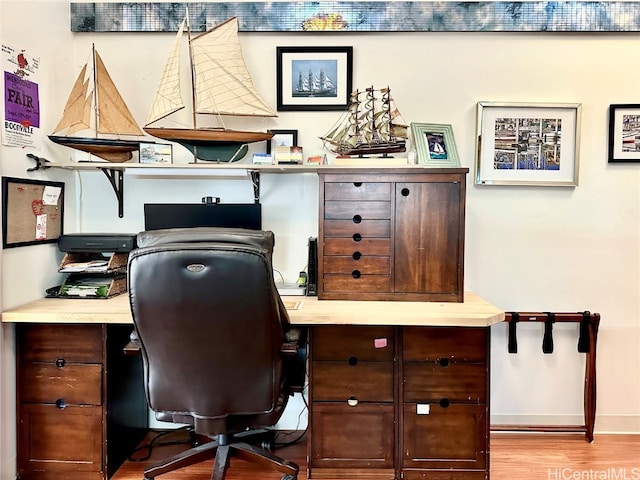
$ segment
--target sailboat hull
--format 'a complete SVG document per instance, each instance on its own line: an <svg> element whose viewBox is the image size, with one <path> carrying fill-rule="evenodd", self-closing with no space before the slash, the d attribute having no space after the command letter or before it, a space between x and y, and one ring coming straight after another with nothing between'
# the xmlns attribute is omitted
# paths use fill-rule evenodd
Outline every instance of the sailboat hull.
<svg viewBox="0 0 640 480"><path fill-rule="evenodd" d="M179 143L191 151L198 159L206 161L231 162L237 161L244 157L248 150L247 144L261 141L270 140L274 133L231 130L222 128L200 129L159 128L145 127L144 131L151 135L165 140Z"/></svg>
<svg viewBox="0 0 640 480"><path fill-rule="evenodd" d="M406 142L401 140L393 142L386 142L375 144L358 144L352 147L347 147L343 145L337 145L336 148L332 149L333 152L342 155L354 156L373 155L385 155L391 153L406 152Z"/></svg>
<svg viewBox="0 0 640 480"><path fill-rule="evenodd" d="M49 135L48 138L53 142L68 147L88 153L113 163L120 163L128 161L133 157L132 153L139 150L140 141L130 140L119 140L83 137L73 137Z"/></svg>

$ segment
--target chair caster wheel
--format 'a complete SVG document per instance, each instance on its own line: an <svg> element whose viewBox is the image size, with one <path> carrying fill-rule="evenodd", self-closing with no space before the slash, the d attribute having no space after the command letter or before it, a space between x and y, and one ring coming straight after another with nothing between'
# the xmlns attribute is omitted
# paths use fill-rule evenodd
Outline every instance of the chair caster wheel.
<svg viewBox="0 0 640 480"><path fill-rule="evenodd" d="M281 477L281 480L297 480L297 476L286 474Z"/></svg>
<svg viewBox="0 0 640 480"><path fill-rule="evenodd" d="M270 452L273 452L275 448L275 441L274 439L270 439L268 440L263 440L261 443L261 448ZM287 480L289 479L285 479L283 480Z"/></svg>

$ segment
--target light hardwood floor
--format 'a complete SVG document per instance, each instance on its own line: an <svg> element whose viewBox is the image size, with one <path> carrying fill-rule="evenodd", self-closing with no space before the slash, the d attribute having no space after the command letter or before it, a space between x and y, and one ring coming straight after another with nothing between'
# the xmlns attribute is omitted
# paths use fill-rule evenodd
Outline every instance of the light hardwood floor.
<svg viewBox="0 0 640 480"><path fill-rule="evenodd" d="M492 433L490 442L491 480L640 480L640 435L595 435L594 443L588 443L583 435L528 433L517 434ZM143 462L126 462L111 480L142 480L145 466L173 453L182 446L155 447L151 459ZM232 459L226 480L274 480L282 478L279 473L261 470L241 460ZM207 480L211 478L212 460L158 477L158 480ZM299 480L306 480L306 455L305 438L296 444L278 449L275 454L297 463L300 467Z"/></svg>

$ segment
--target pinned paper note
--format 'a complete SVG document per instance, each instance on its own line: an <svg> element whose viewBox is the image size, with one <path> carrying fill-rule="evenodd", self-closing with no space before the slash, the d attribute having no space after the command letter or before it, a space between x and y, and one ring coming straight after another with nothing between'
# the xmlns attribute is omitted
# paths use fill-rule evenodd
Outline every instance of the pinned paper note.
<svg viewBox="0 0 640 480"><path fill-rule="evenodd" d="M47 237L47 214L41 214L36 216L36 223L35 240L45 240Z"/></svg>
<svg viewBox="0 0 640 480"><path fill-rule="evenodd" d="M58 205L59 200L62 190L60 187L52 186L45 186L43 191L42 200L43 205Z"/></svg>
<svg viewBox="0 0 640 480"><path fill-rule="evenodd" d="M374 339L374 348L378 349L381 348L386 348L388 345L387 338L378 338Z"/></svg>

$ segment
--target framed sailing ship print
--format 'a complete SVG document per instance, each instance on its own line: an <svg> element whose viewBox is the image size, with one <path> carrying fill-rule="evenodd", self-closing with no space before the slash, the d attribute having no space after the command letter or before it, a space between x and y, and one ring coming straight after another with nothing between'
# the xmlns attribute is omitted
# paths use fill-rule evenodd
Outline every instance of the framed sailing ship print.
<svg viewBox="0 0 640 480"><path fill-rule="evenodd" d="M581 105L576 103L511 103L479 102L477 106L476 155L476 169L475 184L484 185L578 186L578 159Z"/></svg>
<svg viewBox="0 0 640 480"><path fill-rule="evenodd" d="M458 154L451 125L443 124L435 124L419 123L411 122L411 129L412 137L416 151L419 164L430 167L460 167L460 163Z"/></svg>
<svg viewBox="0 0 640 480"><path fill-rule="evenodd" d="M277 47L277 111L332 111L343 110L347 107L352 86L353 46L332 46L328 47Z"/></svg>
<svg viewBox="0 0 640 480"><path fill-rule="evenodd" d="M608 150L608 163L629 162L640 162L640 104L614 104L609 106L609 127Z"/></svg>

